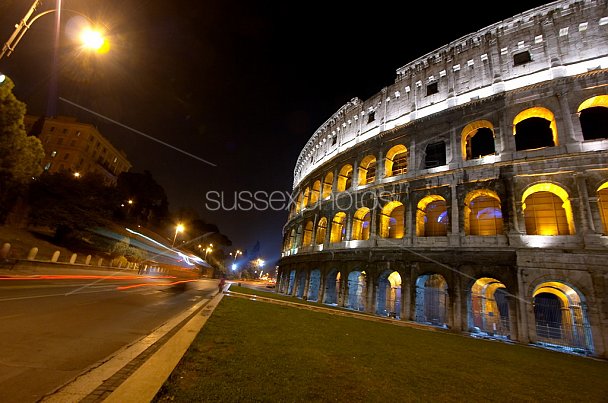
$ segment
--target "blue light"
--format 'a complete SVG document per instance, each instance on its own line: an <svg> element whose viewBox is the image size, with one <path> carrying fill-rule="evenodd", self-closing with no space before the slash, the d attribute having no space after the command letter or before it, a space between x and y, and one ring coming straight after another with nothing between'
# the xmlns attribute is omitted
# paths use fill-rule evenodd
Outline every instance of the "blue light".
<svg viewBox="0 0 608 403"><path fill-rule="evenodd" d="M231 267L233 271L237 270L237 266L234 262Z"/></svg>

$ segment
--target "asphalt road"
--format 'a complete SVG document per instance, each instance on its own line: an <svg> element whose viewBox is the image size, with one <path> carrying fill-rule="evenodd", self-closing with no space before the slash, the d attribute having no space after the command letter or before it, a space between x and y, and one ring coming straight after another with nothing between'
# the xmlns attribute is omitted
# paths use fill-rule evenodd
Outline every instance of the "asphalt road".
<svg viewBox="0 0 608 403"><path fill-rule="evenodd" d="M147 335L172 317L187 309L204 298L209 298L217 292L217 280L200 280L186 283L172 284L180 279L170 279L153 276L143 277L119 275L114 277L104 274L98 277L31 277L20 279L0 277L0 402L5 403L17 402L21 403L36 402L46 394L69 381L88 368L120 349Z"/></svg>

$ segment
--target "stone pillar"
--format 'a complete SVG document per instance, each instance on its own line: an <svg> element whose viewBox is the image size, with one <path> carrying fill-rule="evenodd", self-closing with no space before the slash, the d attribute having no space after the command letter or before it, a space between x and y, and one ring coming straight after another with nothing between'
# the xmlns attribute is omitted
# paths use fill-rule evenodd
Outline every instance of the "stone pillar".
<svg viewBox="0 0 608 403"><path fill-rule="evenodd" d="M305 281L302 299L304 300L308 300L308 295L310 283L311 272L310 268L306 273Z"/></svg>
<svg viewBox="0 0 608 403"><path fill-rule="evenodd" d="M27 259L28 260L34 260L36 257L38 252L38 248L36 247L32 247L28 254Z"/></svg>
<svg viewBox="0 0 608 403"><path fill-rule="evenodd" d="M92 257L91 255L87 255L85 261L85 265L90 265L90 264Z"/></svg>
<svg viewBox="0 0 608 403"><path fill-rule="evenodd" d="M60 251L55 251L52 256L51 261L51 262L55 262L55 264L58 260L60 255Z"/></svg>
<svg viewBox="0 0 608 403"><path fill-rule="evenodd" d="M99 258L98 261L97 266L99 267L103 265L103 258ZM144 266L147 268L147 265Z"/></svg>
<svg viewBox="0 0 608 403"><path fill-rule="evenodd" d="M73 253L70 258L69 263L71 264L75 264L77 258L77 254L75 253Z"/></svg>
<svg viewBox="0 0 608 403"><path fill-rule="evenodd" d="M463 309L463 294L466 295L466 293L463 293L462 287L462 283L460 275L454 274L453 290L452 291L453 301L451 301L451 306L453 307L452 314L453 315L451 328L455 331L461 331L467 328L466 324L462 323L463 319L462 315ZM466 306L464 312L466 313Z"/></svg>
<svg viewBox="0 0 608 403"><path fill-rule="evenodd" d="M579 204L581 229L579 229L583 234L590 233L596 233L592 215L591 212L589 197L587 189L587 183L584 174L580 173L575 173L575 177L577 188Z"/></svg>
<svg viewBox="0 0 608 403"><path fill-rule="evenodd" d="M591 272L591 277L595 298L595 303L593 309L589 309L587 312L589 322L591 326L592 339L595 355L605 358L608 358L608 353L607 349L608 343L608 318L605 308L608 307L606 300L608 296L605 292L608 288L608 280L603 273L597 271Z"/></svg>
<svg viewBox="0 0 608 403"><path fill-rule="evenodd" d="M346 302L349 289L348 284L348 279L341 275L340 277L339 290L338 296L337 298L338 302L338 306L343 307L344 307Z"/></svg>
<svg viewBox="0 0 608 403"><path fill-rule="evenodd" d="M353 164L353 169L351 179L352 186L351 184L352 189L356 189L359 185L359 164L357 160L355 160Z"/></svg>
<svg viewBox="0 0 608 403"><path fill-rule="evenodd" d="M563 130L558 130L558 139L561 141L565 140L565 144L578 143L578 140L575 136L569 102L566 95L560 92L555 94L559 102L560 109L562 120L564 124ZM565 130L565 134L561 133Z"/></svg>
<svg viewBox="0 0 608 403"><path fill-rule="evenodd" d="M509 312L510 339L516 341L520 341L519 337L520 337L519 329L518 316L518 301L516 297L508 295L507 299Z"/></svg>
<svg viewBox="0 0 608 403"><path fill-rule="evenodd" d="M322 269L320 275L319 287L318 298L317 302L322 303L324 303L325 287L326 278L326 274Z"/></svg>
<svg viewBox="0 0 608 403"><path fill-rule="evenodd" d="M376 164L376 177L375 182L377 182L385 178L385 166L384 151L380 150L377 157Z"/></svg>
<svg viewBox="0 0 608 403"><path fill-rule="evenodd" d="M345 240L348 241L352 240L352 226L354 215L351 211L351 209L348 210L344 212L347 214L344 225L345 227Z"/></svg>
<svg viewBox="0 0 608 403"><path fill-rule="evenodd" d="M536 329L529 330L529 327L534 327L527 324L533 325L535 324L534 315L531 300L529 304L527 300L526 286L523 277L524 274L522 269L517 269L518 290L517 295L518 296L517 303L517 314L519 326L518 327L518 338L517 340L523 343L536 342Z"/></svg>
<svg viewBox="0 0 608 403"><path fill-rule="evenodd" d="M457 184L453 182L450 186L451 199L449 220L450 218L450 230L448 234L449 242L450 246L460 246L459 215L459 206L457 194Z"/></svg>
<svg viewBox="0 0 608 403"><path fill-rule="evenodd" d="M376 292L377 294L376 285L374 279L375 274L375 270L371 274L371 270L367 270L366 281L366 291L367 289L366 301L365 312L371 313L375 313Z"/></svg>

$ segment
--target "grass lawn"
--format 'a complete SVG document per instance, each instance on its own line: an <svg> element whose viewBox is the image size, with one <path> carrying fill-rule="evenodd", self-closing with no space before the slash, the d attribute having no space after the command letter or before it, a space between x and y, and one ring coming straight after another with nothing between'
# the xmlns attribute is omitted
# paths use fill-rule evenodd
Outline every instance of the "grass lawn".
<svg viewBox="0 0 608 403"><path fill-rule="evenodd" d="M248 401L322 401L359 402L430 401L515 401L606 402L608 398L608 362L590 359L546 350L477 339L459 335L427 331L317 312L227 296L222 301L153 402Z"/></svg>

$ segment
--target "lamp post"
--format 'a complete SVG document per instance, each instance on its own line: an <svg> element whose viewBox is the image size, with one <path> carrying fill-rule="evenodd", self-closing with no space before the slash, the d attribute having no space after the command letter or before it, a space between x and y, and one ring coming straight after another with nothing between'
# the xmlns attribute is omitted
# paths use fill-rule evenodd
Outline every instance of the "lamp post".
<svg viewBox="0 0 608 403"><path fill-rule="evenodd" d="M184 228L184 227L180 222L176 227L175 232L174 238L173 239L172 246L173 248L176 240L177 235L179 232L183 232Z"/></svg>
<svg viewBox="0 0 608 403"><path fill-rule="evenodd" d="M212 252L214 250L211 248L212 244L211 246L206 248L205 253L205 258L204 258L206 261L207 257L208 252Z"/></svg>

